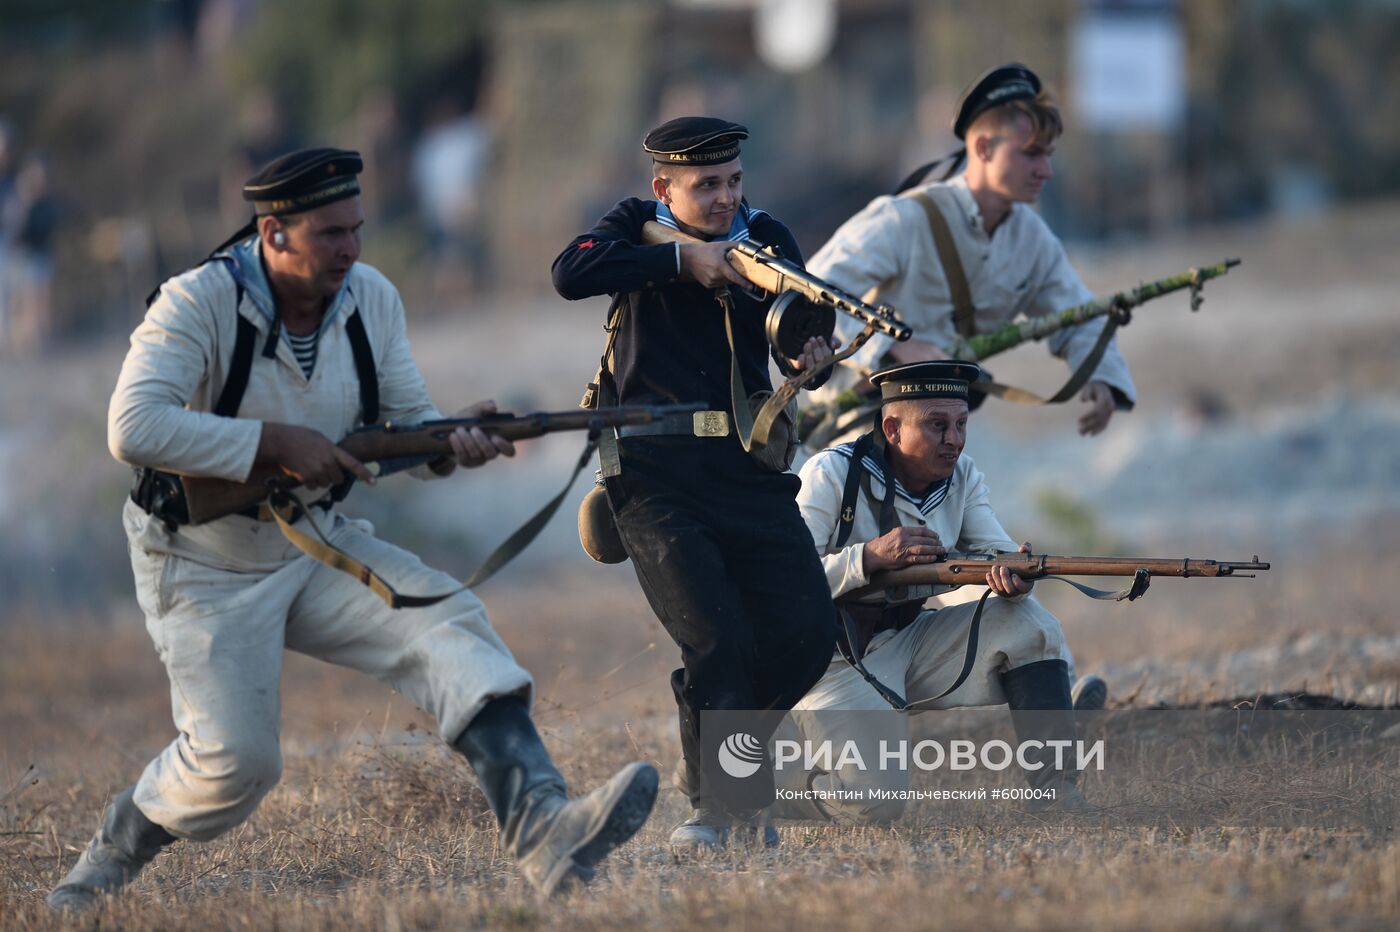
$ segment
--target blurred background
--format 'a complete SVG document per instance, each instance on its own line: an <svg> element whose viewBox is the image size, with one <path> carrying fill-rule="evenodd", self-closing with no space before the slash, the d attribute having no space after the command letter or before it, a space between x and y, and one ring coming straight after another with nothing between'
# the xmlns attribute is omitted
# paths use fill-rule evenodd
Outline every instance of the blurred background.
<svg viewBox="0 0 1400 932"><path fill-rule="evenodd" d="M844 219L917 166L955 148L949 125L960 89L989 66L1014 59L1031 65L1059 97L1067 127L1041 209L1091 288L1100 295L1232 255L1245 264L1207 288L1205 308L1192 315L1182 293L1143 308L1119 338L1143 398L1097 439L1076 437L1077 403L1032 412L992 401L975 417L970 451L992 480L993 500L1011 532L1051 551L1274 558L1285 571L1321 554L1393 557L1400 534L1400 323L1395 312L1400 232L1400 4L1386 0L526 0L298 0L0 0L0 618L137 618L118 514L130 474L105 451L105 408L130 333L153 286L199 259L247 218L239 184L272 155L304 144L355 147L365 154L366 261L386 271L404 293L417 357L443 409L488 396L518 410L571 408L597 362L605 300L566 304L549 290L548 266L559 249L621 197L648 192L649 169L639 143L647 128L679 114L709 113L746 123L754 133L743 151L749 200L789 223L809 256ZM385 535L462 576L557 488L582 440L576 435L524 443L517 461L427 486L404 480L352 494L350 509L373 518ZM622 592L638 618L649 619L628 567L596 568L579 551L568 506L537 545L481 593L486 600L548 581L559 600ZM1047 392L1066 377L1064 366L1033 345L996 360L997 377Z"/></svg>

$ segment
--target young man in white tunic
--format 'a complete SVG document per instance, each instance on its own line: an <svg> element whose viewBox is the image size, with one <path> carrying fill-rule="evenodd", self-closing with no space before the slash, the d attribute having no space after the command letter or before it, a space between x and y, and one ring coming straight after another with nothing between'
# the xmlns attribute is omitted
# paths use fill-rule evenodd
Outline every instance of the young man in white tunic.
<svg viewBox="0 0 1400 932"><path fill-rule="evenodd" d="M164 847L180 840L209 841L244 821L280 779L280 672L286 648L365 672L399 691L435 718L442 738L467 758L499 822L501 843L529 883L545 894L592 875L592 865L640 829L654 802L657 778L651 765L632 764L587 797L571 800L529 717L534 683L489 624L483 604L467 589L425 608L391 609L356 578L311 559L258 516L236 514L195 526L183 522L168 473L244 481L254 466L273 466L301 483L317 521L334 545L371 568L399 591L429 596L459 589L456 580L376 537L370 524L343 516L325 493L349 474L373 484L369 470L334 442L365 421L440 419L410 353L401 298L385 276L358 261L363 220L357 179L362 159L352 151L324 148L292 152L268 165L243 188L257 216L206 262L164 283L132 339L109 409L109 444L114 457L140 468L142 480L123 510L139 604L168 675L177 736L145 769L134 786L115 795L94 838L47 900L55 909L87 909L120 888ZM415 470L424 479L514 453L508 440L460 428L450 437L455 456ZM493 412L495 404L483 401L463 414Z"/></svg>
<svg viewBox="0 0 1400 932"><path fill-rule="evenodd" d="M1030 544L1014 544L993 513L984 476L963 452L967 434L969 384L981 374L975 364L948 360L894 367L871 376L883 399L878 433L819 452L802 467L798 503L821 558L834 598L868 585L873 573L941 561L948 553L1029 552ZM998 567L984 577L992 593L982 610L968 674L959 681L969 655L969 636L977 606L971 603L925 611L917 604L852 610L859 629L852 647L868 673L917 711L1008 703L1020 738L1074 739L1071 687L1072 657L1059 621L1031 597L1032 583ZM899 798L870 798L869 790L908 790L910 771L876 766L882 740L888 748L910 740L909 715L896 713L881 692L838 652L824 677L796 706L781 737L840 749L848 740L857 742L864 769L851 761L828 772L779 768L779 797L773 817L822 818L855 823L882 823L898 818L906 804ZM1045 767L1027 774L1033 786L1055 786L1057 807L1083 806L1074 776ZM847 483L854 463L864 472L851 503ZM781 790L794 791L796 798L784 799Z"/></svg>
<svg viewBox="0 0 1400 932"><path fill-rule="evenodd" d="M1061 116L1036 75L1023 65L1007 64L988 71L964 94L952 128L967 148L915 172L893 196L880 196L841 226L808 263L809 270L851 293L862 295L878 288L879 300L892 306L914 330L914 338L900 343L878 333L842 365L823 389L813 394L813 403L831 402L840 392L861 388L870 372L895 364L944 359L961 328L954 314L955 295L935 241L930 210L936 210L946 225L967 285L971 315L964 327L977 334L991 332L1019 315L1048 315L1093 299L1071 266L1060 242L1032 207L1052 175L1051 157L1062 128ZM1104 430L1116 409L1130 409L1137 399L1134 385L1115 341L1110 341L1079 397L1089 406L1078 422L1079 433L1092 436ZM1046 340L1047 348L1075 371L1090 355L1107 318L1060 331ZM839 318L836 334L848 343L861 328L855 320ZM932 168L951 161L941 180L927 180ZM965 171L952 175L965 160Z"/></svg>

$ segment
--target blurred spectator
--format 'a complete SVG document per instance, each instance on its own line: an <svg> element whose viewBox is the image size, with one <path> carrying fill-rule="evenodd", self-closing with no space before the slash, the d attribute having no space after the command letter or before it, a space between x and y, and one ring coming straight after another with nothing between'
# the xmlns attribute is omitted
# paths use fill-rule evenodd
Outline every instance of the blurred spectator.
<svg viewBox="0 0 1400 932"><path fill-rule="evenodd" d="M251 216L249 206L239 193L245 181L274 158L300 147L301 141L290 128L282 101L270 86L261 85L252 89L241 101L238 116L240 140L237 155L227 161L222 171L220 191L223 222L230 232L247 222Z"/></svg>
<svg viewBox="0 0 1400 932"><path fill-rule="evenodd" d="M389 89L381 88L366 94L356 111L354 125L354 146L364 157L364 170L361 175L362 203L367 216L375 227L401 219L411 211L412 195L409 179L407 131L404 127L397 101Z"/></svg>
<svg viewBox="0 0 1400 932"><path fill-rule="evenodd" d="M41 155L33 154L26 159L15 178L13 195L5 205L0 225L9 244L8 271L9 313L5 332L0 335L0 344L9 352L19 354L36 352L42 348L51 330L51 289L53 278L53 242L59 219L59 204L50 191L47 167Z"/></svg>
<svg viewBox="0 0 1400 932"><path fill-rule="evenodd" d="M9 210L9 205L14 197L15 183L13 164L14 132L9 122L0 117L0 347L4 346L8 329L10 263L9 258L11 248L10 235L3 221Z"/></svg>
<svg viewBox="0 0 1400 932"><path fill-rule="evenodd" d="M426 128L413 153L411 171L421 213L427 225L436 267L436 292L469 292L480 285L479 278L483 263L484 237L481 227L481 194L490 154L490 132L484 120L472 112L461 113L451 99L445 97L436 102L429 114Z"/></svg>

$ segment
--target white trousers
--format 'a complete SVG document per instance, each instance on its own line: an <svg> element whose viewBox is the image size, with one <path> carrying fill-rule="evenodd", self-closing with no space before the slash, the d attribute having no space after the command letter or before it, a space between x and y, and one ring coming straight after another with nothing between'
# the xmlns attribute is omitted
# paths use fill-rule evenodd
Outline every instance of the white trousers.
<svg viewBox="0 0 1400 932"><path fill-rule="evenodd" d="M455 741L487 700L517 693L532 699L533 682L490 626L482 603L468 590L432 607L392 610L357 580L294 551L275 569L261 563L242 572L132 545L131 554L138 597L151 636L168 673L177 738L146 767L135 789L135 803L147 817L177 836L197 840L210 840L247 818L280 778L280 680L284 648L370 674L407 697L434 717L444 740ZM379 572L401 593L428 594L450 591L459 585L449 575L429 568L414 555L375 538L371 525L335 514L318 520L336 545Z"/></svg>
<svg viewBox="0 0 1400 932"><path fill-rule="evenodd" d="M792 766L777 770L779 790L860 791L822 798L818 806L808 799L779 800L770 813L780 818L825 818L849 824L878 824L895 820L904 812L904 800L869 798L871 788L898 792L909 789L910 772L896 767L878 768L882 740L889 746L911 739L909 714L898 713L838 653L824 676L795 707L774 737L820 744L828 740L836 749L853 740L866 769L850 765L814 775ZM1073 671L1073 661L1059 621L1031 596L1014 602L992 595L984 606L976 655L969 676L956 690L941 699L917 705L916 711L1005 704L1001 673L1040 660L1064 659ZM862 663L882 683L901 693L911 706L944 692L956 679L965 661L968 635L976 604L962 604L923 613L900 632L881 632L871 641Z"/></svg>

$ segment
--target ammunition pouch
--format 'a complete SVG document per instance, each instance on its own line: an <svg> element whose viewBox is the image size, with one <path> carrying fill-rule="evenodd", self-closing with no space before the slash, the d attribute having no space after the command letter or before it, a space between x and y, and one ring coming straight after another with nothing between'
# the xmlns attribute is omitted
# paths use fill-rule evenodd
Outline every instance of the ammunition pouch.
<svg viewBox="0 0 1400 932"><path fill-rule="evenodd" d="M147 467L133 469L135 475L130 497L142 510L161 521L169 532L174 533L182 526L190 524L189 509L184 486L178 475ZM307 506L320 508L323 513L328 512L347 495L354 476L347 476L347 481L336 487L329 493ZM275 520L265 504L242 509L231 514L265 522ZM284 504L286 493L276 493L271 500L273 504ZM298 506L293 522L299 521L303 513Z"/></svg>
<svg viewBox="0 0 1400 932"><path fill-rule="evenodd" d="M845 630L838 630L838 637L843 651L858 659L863 657L869 644L876 634L886 630L902 630L912 624L925 609L922 600L891 605L881 604L845 603L843 607L855 623L858 644L849 644Z"/></svg>
<svg viewBox="0 0 1400 932"><path fill-rule="evenodd" d="M162 521L168 531L175 532L179 525L189 524L189 515L183 486L176 475L147 467L134 468L135 477L130 496L131 500L149 514Z"/></svg>
<svg viewBox="0 0 1400 932"><path fill-rule="evenodd" d="M798 432L796 424L797 406L794 397L772 421L764 443L754 443L749 451L754 460L765 469L774 472L785 472L792 466L799 443ZM748 405L752 416L756 419L773 392L763 390L748 396Z"/></svg>

